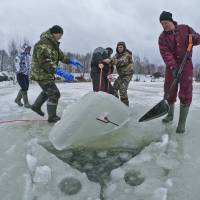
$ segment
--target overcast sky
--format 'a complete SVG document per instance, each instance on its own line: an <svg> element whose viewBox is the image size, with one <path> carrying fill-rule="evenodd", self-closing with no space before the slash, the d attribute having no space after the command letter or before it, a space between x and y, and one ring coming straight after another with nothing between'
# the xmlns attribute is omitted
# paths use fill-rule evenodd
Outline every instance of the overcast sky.
<svg viewBox="0 0 200 200"><path fill-rule="evenodd" d="M200 11L199 13L200 4L200 0L124 0L0 0L0 49L7 48L9 40L14 39L18 41L22 41L24 37L29 39L32 45L38 41L40 34L53 25L57 24L63 27L64 33L61 43L61 50L82 53L90 51L99 46L107 47L108 46L115 48L118 41L125 41L129 49L133 51L133 54L139 55L141 58L146 57L152 62L159 64L162 60L159 53L158 44L158 37L162 30L159 20L159 15L163 10L172 12L174 20L178 21L179 24L184 23L190 25L195 30L200 33ZM194 58L195 62L200 62L200 47L196 47L194 51Z"/></svg>

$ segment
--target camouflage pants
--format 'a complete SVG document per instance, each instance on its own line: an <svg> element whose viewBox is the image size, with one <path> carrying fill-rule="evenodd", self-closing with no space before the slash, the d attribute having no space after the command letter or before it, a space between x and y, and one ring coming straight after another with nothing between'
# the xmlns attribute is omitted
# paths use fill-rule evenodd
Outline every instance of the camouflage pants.
<svg viewBox="0 0 200 200"><path fill-rule="evenodd" d="M42 91L40 95L44 96L45 94L47 98L47 104L52 105L57 105L58 103L59 97L60 99L60 94L59 90L56 85L55 82L56 81L51 80L47 81L37 81L39 85L42 89Z"/></svg>
<svg viewBox="0 0 200 200"><path fill-rule="evenodd" d="M113 87L114 89L114 94L118 99L119 97L120 95L120 100L125 104L128 106L129 106L128 93L127 95L128 86L131 80L133 75L131 74L132 75L120 76L115 80Z"/></svg>

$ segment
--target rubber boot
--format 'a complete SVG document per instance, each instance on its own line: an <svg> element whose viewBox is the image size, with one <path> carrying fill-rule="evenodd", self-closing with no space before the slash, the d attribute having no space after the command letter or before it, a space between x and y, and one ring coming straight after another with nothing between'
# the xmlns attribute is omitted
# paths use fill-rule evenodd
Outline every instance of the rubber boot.
<svg viewBox="0 0 200 200"><path fill-rule="evenodd" d="M166 117L162 119L163 124L164 123L168 123L172 121L173 121L174 115L174 102L173 104L169 104L169 108L170 106L168 113Z"/></svg>
<svg viewBox="0 0 200 200"><path fill-rule="evenodd" d="M30 105L28 100L27 91L21 91L22 96L24 104L24 107L29 108L31 108L31 105Z"/></svg>
<svg viewBox="0 0 200 200"><path fill-rule="evenodd" d="M41 116L44 116L45 115L43 111L42 112L41 108L43 104L48 98L46 94L42 92L41 92L39 96L37 98L34 103L31 107L32 110Z"/></svg>
<svg viewBox="0 0 200 200"><path fill-rule="evenodd" d="M48 119L49 124L50 123L54 123L60 120L60 116L59 118L56 114L57 106L56 104L54 105L47 104Z"/></svg>
<svg viewBox="0 0 200 200"><path fill-rule="evenodd" d="M20 89L15 100L15 103L19 104L17 105L21 107L22 105L23 107L23 103L21 102L22 96L21 90Z"/></svg>
<svg viewBox="0 0 200 200"><path fill-rule="evenodd" d="M180 107L180 112L178 125L176 131L176 133L184 133L185 131L185 126L188 113L189 109L189 107L190 106L181 104Z"/></svg>
<svg viewBox="0 0 200 200"><path fill-rule="evenodd" d="M125 99L121 99L121 100L125 105L129 107L129 100Z"/></svg>

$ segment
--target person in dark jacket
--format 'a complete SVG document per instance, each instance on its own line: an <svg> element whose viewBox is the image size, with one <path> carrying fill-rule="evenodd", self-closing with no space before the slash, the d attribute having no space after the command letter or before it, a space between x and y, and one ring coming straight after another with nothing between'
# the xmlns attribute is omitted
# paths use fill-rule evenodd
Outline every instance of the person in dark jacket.
<svg viewBox="0 0 200 200"><path fill-rule="evenodd" d="M19 106L23 106L23 104L21 101L21 99L23 99L24 105L24 107L29 108L31 107L28 100L28 96L27 92L29 88L29 79L30 63L30 59L31 55L30 54L31 48L32 47L25 43L22 47L21 50L20 54L16 56L15 60L15 64L17 80L19 84L21 89L19 91L15 100L15 104L16 102Z"/></svg>
<svg viewBox="0 0 200 200"><path fill-rule="evenodd" d="M93 89L94 92L103 91L108 93L113 94L113 88L109 79L109 76L112 74L113 70L113 66L111 63L109 64L103 61L106 59L110 58L113 52L113 50L110 46L105 49L101 47L99 47L94 50L91 63L91 72L90 74L92 79Z"/></svg>
<svg viewBox="0 0 200 200"><path fill-rule="evenodd" d="M192 34L193 41L193 45L200 45L200 35L193 30L190 26L186 25L179 25L174 21L170 12L163 11L160 16L160 22L164 30L159 37L159 47L161 55L166 65L165 79L164 88L164 93L166 94L173 80L176 76L179 68L184 57L188 46L189 40L189 34ZM167 100L170 106L170 109L167 116L163 119L163 123L167 123L173 120L174 114L174 103L176 102L177 92L180 100L180 112L178 125L176 131L178 133L185 133L185 128L186 120L191 102L192 102L192 93L193 71L192 56L192 52L190 56L187 60L182 72L179 82L176 86ZM177 90L179 85L179 91Z"/></svg>

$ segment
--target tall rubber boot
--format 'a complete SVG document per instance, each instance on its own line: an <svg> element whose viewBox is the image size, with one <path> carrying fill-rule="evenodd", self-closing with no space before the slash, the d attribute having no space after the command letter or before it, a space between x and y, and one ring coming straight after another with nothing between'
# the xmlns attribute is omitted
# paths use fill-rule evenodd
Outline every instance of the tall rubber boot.
<svg viewBox="0 0 200 200"><path fill-rule="evenodd" d="M56 114L57 106L57 104L53 105L51 104L47 104L48 119L48 122L51 123L55 123L60 120L60 116L59 118Z"/></svg>
<svg viewBox="0 0 200 200"><path fill-rule="evenodd" d="M34 103L31 107L32 110L41 116L44 116L45 115L43 111L42 112L41 108L44 102L48 99L47 95L43 92L41 92L39 96L37 98Z"/></svg>
<svg viewBox="0 0 200 200"><path fill-rule="evenodd" d="M24 104L24 107L29 108L31 108L31 104L30 106L28 99L27 91L21 91L22 96Z"/></svg>
<svg viewBox="0 0 200 200"><path fill-rule="evenodd" d="M23 107L23 103L21 102L22 96L21 90L20 89L15 100L15 103L19 104L17 105L21 107L22 105Z"/></svg>
<svg viewBox="0 0 200 200"><path fill-rule="evenodd" d="M121 100L125 105L129 107L129 101L130 100L126 99L121 98Z"/></svg>
<svg viewBox="0 0 200 200"><path fill-rule="evenodd" d="M185 105L181 104L180 107L180 112L178 125L176 131L176 133L184 133L185 131L185 126L188 113L189 109L189 105Z"/></svg>
<svg viewBox="0 0 200 200"><path fill-rule="evenodd" d="M163 124L164 123L168 123L172 121L173 121L174 115L174 102L173 104L169 104L169 108L170 106L168 113L166 117L162 119Z"/></svg>

